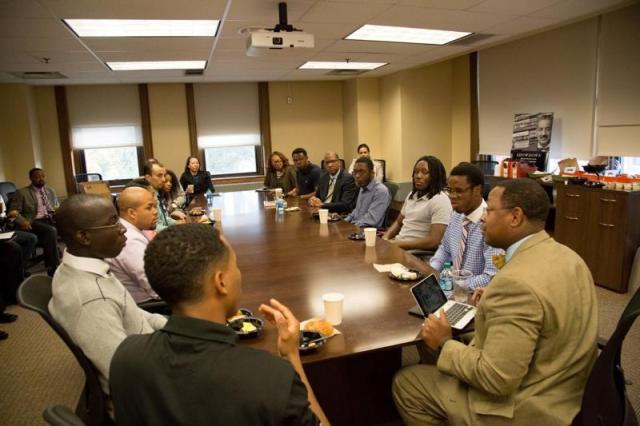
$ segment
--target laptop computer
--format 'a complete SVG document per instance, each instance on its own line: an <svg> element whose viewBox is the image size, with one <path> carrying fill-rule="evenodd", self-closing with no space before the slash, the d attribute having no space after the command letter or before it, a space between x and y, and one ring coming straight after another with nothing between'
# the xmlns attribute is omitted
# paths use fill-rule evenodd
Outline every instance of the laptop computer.
<svg viewBox="0 0 640 426"><path fill-rule="evenodd" d="M447 299L437 280L433 274L431 274L410 288L412 294L418 305L409 310L410 314L422 317L426 317L432 313L438 315L439 309L444 309L451 327L458 330L462 329L474 318L476 310L474 306L467 304Z"/></svg>

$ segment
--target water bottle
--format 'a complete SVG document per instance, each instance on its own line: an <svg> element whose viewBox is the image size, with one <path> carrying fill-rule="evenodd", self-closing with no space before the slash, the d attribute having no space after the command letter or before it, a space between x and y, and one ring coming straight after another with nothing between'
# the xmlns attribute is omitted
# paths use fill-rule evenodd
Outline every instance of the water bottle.
<svg viewBox="0 0 640 426"><path fill-rule="evenodd" d="M451 268L451 262L445 262L442 270L440 274L440 278L439 283L441 288L444 292L447 298L451 298L453 293L453 280Z"/></svg>
<svg viewBox="0 0 640 426"><path fill-rule="evenodd" d="M284 199L281 197L277 197L275 202L276 208L276 213L279 214L284 214Z"/></svg>
<svg viewBox="0 0 640 426"><path fill-rule="evenodd" d="M208 189L205 195L206 196L207 206L210 207L213 205L213 196L212 192Z"/></svg>

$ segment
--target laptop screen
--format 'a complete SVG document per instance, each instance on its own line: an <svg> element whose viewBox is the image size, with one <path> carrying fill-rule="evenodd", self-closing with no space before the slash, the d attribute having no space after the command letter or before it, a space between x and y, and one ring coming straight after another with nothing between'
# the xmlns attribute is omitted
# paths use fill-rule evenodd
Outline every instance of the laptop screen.
<svg viewBox="0 0 640 426"><path fill-rule="evenodd" d="M432 274L427 277L412 287L411 290L420 307L425 315L432 313L434 313L448 301L444 293L441 289L435 276Z"/></svg>

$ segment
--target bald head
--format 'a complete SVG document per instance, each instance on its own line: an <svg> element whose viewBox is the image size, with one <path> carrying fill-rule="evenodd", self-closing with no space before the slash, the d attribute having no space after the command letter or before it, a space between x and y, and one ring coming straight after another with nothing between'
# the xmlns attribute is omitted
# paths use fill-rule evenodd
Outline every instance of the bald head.
<svg viewBox="0 0 640 426"><path fill-rule="evenodd" d="M65 244L69 245L70 241L78 230L95 226L101 218L100 211L115 211L113 205L109 200L102 196L91 194L77 194L67 198L56 212L56 222L58 231Z"/></svg>
<svg viewBox="0 0 640 426"><path fill-rule="evenodd" d="M121 192L118 199L118 206L120 213L120 217L124 219L141 230L148 230L155 229L157 217L157 203L152 193L147 189L139 187L128 187Z"/></svg>

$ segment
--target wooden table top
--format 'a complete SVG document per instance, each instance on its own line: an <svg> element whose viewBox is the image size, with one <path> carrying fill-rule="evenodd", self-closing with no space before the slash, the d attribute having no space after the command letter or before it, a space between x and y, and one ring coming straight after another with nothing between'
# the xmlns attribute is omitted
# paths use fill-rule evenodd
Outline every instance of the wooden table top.
<svg viewBox="0 0 640 426"><path fill-rule="evenodd" d="M213 206L222 208L222 232L236 251L243 284L243 292L238 306L249 309L259 316L258 307L273 297L288 306L300 321L323 316L322 295L329 292L339 292L345 295L342 324L336 327L342 334L331 338L318 352L302 357L305 362L317 361L369 351L406 345L419 339L421 319L406 313L415 303L408 289L413 283L398 282L372 268L374 263L399 263L428 273L430 269L426 264L392 244L378 238L375 247L365 247L364 241L352 241L347 237L359 228L344 221L322 225L312 217L313 210L301 204L301 211L277 215L275 209L262 206L266 195L255 191L223 193L214 198ZM267 323L263 332L257 339L243 341L249 346L276 353L276 328ZM287 199L289 207L298 205L297 199Z"/></svg>

